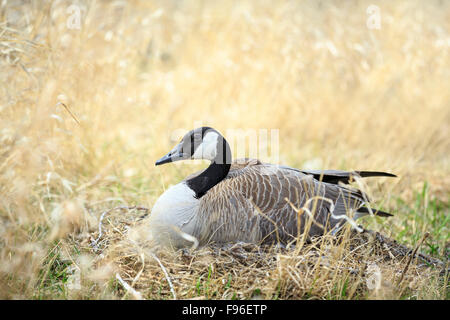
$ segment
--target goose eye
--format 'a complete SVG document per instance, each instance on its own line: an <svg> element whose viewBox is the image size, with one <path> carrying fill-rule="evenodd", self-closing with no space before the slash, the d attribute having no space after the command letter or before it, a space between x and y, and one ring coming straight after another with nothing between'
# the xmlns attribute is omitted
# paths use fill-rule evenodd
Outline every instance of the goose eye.
<svg viewBox="0 0 450 320"><path fill-rule="evenodd" d="M198 142L201 141L201 134L194 134L194 141Z"/></svg>

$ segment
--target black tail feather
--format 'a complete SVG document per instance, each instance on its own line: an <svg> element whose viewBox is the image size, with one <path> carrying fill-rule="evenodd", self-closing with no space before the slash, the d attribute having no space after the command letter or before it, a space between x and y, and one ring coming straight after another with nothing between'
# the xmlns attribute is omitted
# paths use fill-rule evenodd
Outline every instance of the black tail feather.
<svg viewBox="0 0 450 320"><path fill-rule="evenodd" d="M387 172L369 171L355 171L359 176L364 177L372 177L379 176L394 177L398 177L394 174L388 173Z"/></svg>
<svg viewBox="0 0 450 320"><path fill-rule="evenodd" d="M386 212L380 210L372 209L373 214L378 216L385 217L389 217L393 216L393 214ZM356 211L360 213L365 213L370 214L370 212L368 208L364 207L361 207Z"/></svg>
<svg viewBox="0 0 450 320"><path fill-rule="evenodd" d="M337 184L340 182L347 184L356 176L365 177L374 177L378 176L393 177L397 177L396 175L389 173L385 172L373 171L353 171L351 172L335 170L302 170L303 173L308 174L312 174L316 180L328 183Z"/></svg>

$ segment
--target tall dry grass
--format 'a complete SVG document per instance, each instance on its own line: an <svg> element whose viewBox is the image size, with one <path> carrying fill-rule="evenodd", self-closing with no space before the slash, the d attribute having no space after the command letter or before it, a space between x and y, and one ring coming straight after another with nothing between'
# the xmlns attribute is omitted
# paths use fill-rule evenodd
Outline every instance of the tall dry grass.
<svg viewBox="0 0 450 320"><path fill-rule="evenodd" d="M313 166L317 168L383 170L399 174L398 180L377 179L367 182L380 206L395 213L395 217L384 223L369 218L368 225L410 245L415 245L426 230L436 236L428 242L438 256L448 255L450 116L450 3L441 1L377 1L381 16L381 29L370 30L366 25L369 1L326 2L302 1L127 1L39 1L5 0L0 8L0 297L5 298L115 298L124 296L114 276L126 255L99 265L97 253L89 249L89 242L95 235L101 211L115 206L139 204L150 207L167 186L178 181L202 165L185 165L154 168L154 161L172 148L174 133L201 123L219 129L280 129L280 162L295 167ZM310 283L299 284L298 256L271 255L274 259L268 273L260 274L245 283L245 267L214 273L212 260L201 253L200 268L185 271L189 276L175 275L182 297L205 296L209 298L249 298L257 288L265 298L354 298L375 297L358 283L350 295L340 295L347 275L334 273L329 277L318 268L305 271L308 276L320 275L321 291L295 290L309 287ZM447 284L425 277L424 284L385 297L448 298ZM158 281L166 282L158 264L150 259L161 278L148 280L148 298L171 298L170 291L158 290ZM228 283L229 295L210 295L198 289L205 277L218 287ZM74 11L67 11L74 4L81 8L80 29L67 28ZM82 289L68 290L67 283L77 270L82 270ZM130 213L118 216L117 228L136 218ZM139 272L141 263L138 255L129 261ZM177 265L177 259L169 256L163 263ZM129 283L138 275L127 272ZM239 294L233 288L244 287Z"/></svg>

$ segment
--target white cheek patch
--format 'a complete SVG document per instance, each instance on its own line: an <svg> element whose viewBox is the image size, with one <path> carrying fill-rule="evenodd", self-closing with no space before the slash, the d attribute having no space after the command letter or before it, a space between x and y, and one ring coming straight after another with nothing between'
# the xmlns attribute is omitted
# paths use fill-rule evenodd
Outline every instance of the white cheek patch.
<svg viewBox="0 0 450 320"><path fill-rule="evenodd" d="M217 145L219 140L219 136L217 133L213 132L208 132L203 138L203 139L202 143L198 146L196 150L192 157L192 159L201 159L212 160L216 157L217 153Z"/></svg>

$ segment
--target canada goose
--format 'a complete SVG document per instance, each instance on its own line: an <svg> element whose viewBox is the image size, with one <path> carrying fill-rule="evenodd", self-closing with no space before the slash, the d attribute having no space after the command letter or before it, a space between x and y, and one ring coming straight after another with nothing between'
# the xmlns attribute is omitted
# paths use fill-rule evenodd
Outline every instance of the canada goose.
<svg viewBox="0 0 450 320"><path fill-rule="evenodd" d="M308 236L315 236L339 229L348 218L347 213L354 212L353 220L370 213L367 207L368 197L361 191L338 183L348 183L355 176L363 177L380 176L396 177L391 173L365 171L353 172L337 171L333 170L315 171L300 170L284 166L263 163L254 159L247 159L232 163L230 146L222 135L215 129L208 127L201 127L188 132L171 151L156 162L156 166L171 162L189 159L206 159L212 163L204 170L196 173L166 190L158 199L152 209L149 220L151 238L159 244L167 245L177 248L191 246L194 236L199 245L210 243L245 242L258 243L277 242L286 243L294 239L305 230L309 223ZM392 214L376 210L375 214L386 217ZM292 207L304 209L300 213Z"/></svg>

